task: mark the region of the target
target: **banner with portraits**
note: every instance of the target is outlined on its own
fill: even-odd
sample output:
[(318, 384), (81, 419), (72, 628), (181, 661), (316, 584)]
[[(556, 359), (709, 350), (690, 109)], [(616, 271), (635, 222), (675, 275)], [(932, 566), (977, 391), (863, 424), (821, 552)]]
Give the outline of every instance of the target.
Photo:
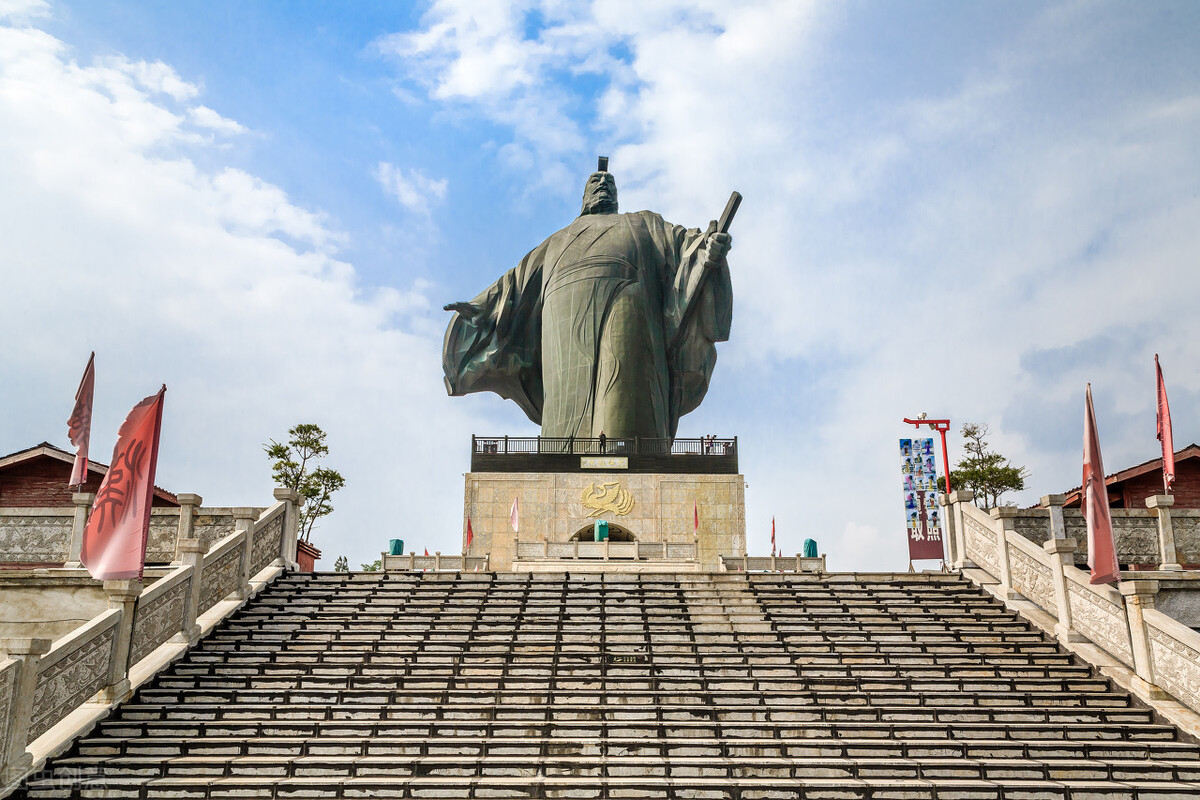
[(902, 438), (900, 442), (901, 467), (905, 514), (910, 560), (944, 559), (940, 516), (944, 510), (938, 503), (937, 470), (932, 438)]

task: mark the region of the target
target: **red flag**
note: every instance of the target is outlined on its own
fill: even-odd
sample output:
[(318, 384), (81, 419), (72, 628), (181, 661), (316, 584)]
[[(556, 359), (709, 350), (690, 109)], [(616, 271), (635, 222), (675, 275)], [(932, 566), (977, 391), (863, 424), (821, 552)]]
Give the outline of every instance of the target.
[(1120, 581), (1119, 567), (1110, 515), (1098, 434), (1089, 382), (1086, 393), (1082, 480), (1088, 541), (1088, 563), (1091, 571), (1090, 584), (1098, 584)]
[(467, 521), (466, 544), (466, 549), (468, 552), (471, 547), (473, 542), (473, 532), (470, 518), (469, 516)]
[(87, 467), (94, 389), (94, 350), (90, 356), (75, 397), (75, 405), (68, 421), (68, 434), (70, 442), (78, 448), (68, 486), (79, 486), (87, 482)]
[(776, 548), (775, 525), (775, 520), (773, 516), (772, 521), (772, 528), (771, 537), (772, 551), (772, 555), (776, 555)]
[(698, 515), (698, 506), (694, 500), (694, 532), (698, 533), (699, 522)]
[(153, 495), (165, 386), (158, 393), (144, 399), (133, 408), (121, 426), (109, 468), (98, 490), (82, 539), (81, 561), (95, 580), (138, 578), (142, 576)]
[(1163, 465), (1164, 488), (1166, 493), (1170, 495), (1175, 478), (1175, 468), (1172, 427), (1169, 405), (1163, 376), (1157, 353), (1155, 359), (1157, 382), (1157, 437), (1161, 442)]
[(427, 547), (425, 548), (424, 549), (424, 556), (428, 557), (429, 555)]
[(510, 511), (510, 524), (514, 532), (519, 532), (519, 497), (513, 499), (513, 502)]

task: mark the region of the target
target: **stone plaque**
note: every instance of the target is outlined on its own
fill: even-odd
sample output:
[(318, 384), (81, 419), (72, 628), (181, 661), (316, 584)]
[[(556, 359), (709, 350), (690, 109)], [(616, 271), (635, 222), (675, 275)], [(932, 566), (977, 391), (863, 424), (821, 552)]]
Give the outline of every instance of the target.
[(601, 470), (628, 469), (628, 456), (582, 456), (580, 465), (582, 469), (596, 469)]

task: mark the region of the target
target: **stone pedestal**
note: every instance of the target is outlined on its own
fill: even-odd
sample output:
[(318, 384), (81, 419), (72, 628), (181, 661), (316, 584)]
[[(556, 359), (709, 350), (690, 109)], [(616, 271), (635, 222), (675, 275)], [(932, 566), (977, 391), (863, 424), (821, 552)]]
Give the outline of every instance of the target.
[[(598, 568), (625, 571), (667, 571), (718, 570), (721, 556), (742, 556), (745, 552), (745, 516), (744, 477), (739, 474), (634, 473), (615, 471), (583, 471), (573, 472), (473, 472), (466, 474), (463, 524), (464, 550), (469, 557), (490, 554), (490, 568), (499, 571), (592, 571)], [(596, 519), (608, 521), (611, 539), (608, 543), (590, 541)], [(510, 526), (510, 510), (519, 497), (519, 532)], [(468, 518), (474, 535), (469, 551), (465, 545)]]

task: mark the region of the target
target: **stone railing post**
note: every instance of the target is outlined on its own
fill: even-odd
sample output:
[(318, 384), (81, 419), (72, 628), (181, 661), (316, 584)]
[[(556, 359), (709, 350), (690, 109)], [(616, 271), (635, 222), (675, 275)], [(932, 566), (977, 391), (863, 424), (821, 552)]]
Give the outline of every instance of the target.
[(1011, 570), (1007, 542), (1008, 534), (1015, 529), (1014, 520), (1019, 510), (1014, 506), (999, 506), (990, 510), (990, 516), (999, 522), (999, 528), (996, 533), (997, 543), (997, 559), (1000, 575), (996, 576), (1007, 599), (1020, 599), (1021, 595), (1012, 588)]
[(128, 665), (136, 601), (142, 590), (142, 581), (134, 579), (104, 580), (103, 587), (109, 599), (109, 609), (121, 609), (122, 614), (116, 628), (116, 635), (113, 647), (113, 657), (107, 684), (99, 693), (100, 702), (111, 704), (122, 702), (132, 694), (128, 673)]
[(958, 542), (955, 534), (956, 522), (949, 498), (944, 493), (939, 496), (938, 503), (943, 507), (942, 517), (945, 521), (946, 529), (945, 533), (946, 543), (946, 563), (952, 566), (958, 562)]
[(245, 507), (232, 508), (235, 532), (242, 532), (244, 537), (240, 560), (240, 583), (234, 594), (237, 599), (243, 600), (249, 597), (251, 592), (250, 573), (253, 556), (252, 550), (256, 513), (254, 509)]
[(299, 512), (302, 502), (298, 492), (287, 488), (276, 488), (273, 493), (275, 499), (286, 503), (284, 525), (280, 558), (285, 569), (294, 570), (298, 568), (297, 555), (297, 549), (299, 529)]
[(40, 658), (51, 649), (52, 640), (47, 638), (8, 638), (0, 641), (0, 646), (8, 656), (19, 662), (7, 719), (0, 719), (0, 723), (6, 726), (4, 752), (0, 753), (0, 785), (11, 783), (22, 777), (33, 765), (32, 755), (26, 750), (33, 711), (33, 705)]
[(1155, 598), (1158, 588), (1158, 581), (1150, 580), (1126, 580), (1117, 584), (1124, 598), (1130, 633), (1136, 674), (1133, 680), (1135, 688), (1153, 699), (1168, 699), (1170, 695), (1157, 686), (1149, 646), (1148, 634), (1144, 617), (1144, 610), (1155, 608)]
[(83, 535), (90, 509), (95, 497), (95, 493), (83, 492), (72, 493), (72, 501), (75, 507), (70, 548), (67, 561), (63, 566), (77, 568), (83, 566), (80, 561)]
[(1159, 570), (1176, 571), (1183, 569), (1178, 559), (1171, 516), (1171, 509), (1176, 499), (1170, 495), (1155, 495), (1146, 498), (1145, 504), (1158, 519), (1160, 559)]
[(1051, 538), (1058, 539), (1066, 539), (1066, 533), (1063, 509), (1066, 499), (1065, 495), (1059, 494), (1052, 494), (1040, 497), (1040, 506), (1049, 509)]
[(441, 555), (440, 551), (435, 551), (434, 555), (435, 559), (435, 563), (434, 570), (439, 572), (441, 568)]
[(194, 538), (195, 520), (199, 508), (203, 501), (200, 495), (192, 493), (183, 493), (175, 496), (180, 504), (178, 525), (176, 537), (176, 544), (175, 557), (177, 562), (180, 558), (179, 542)]
[(173, 640), (192, 646), (199, 640), (201, 630), (197, 620), (200, 599), (203, 568), (204, 545), (199, 539), (180, 539), (177, 544), (177, 552), (183, 565), (191, 567), (191, 575), (190, 592), (185, 599), (184, 618), (182, 629)]
[(1068, 580), (1065, 573), (1065, 566), (1069, 564), (1073, 565), (1073, 554), (1077, 545), (1075, 539), (1052, 538), (1043, 543), (1043, 549), (1050, 555), (1052, 579), (1055, 593), (1057, 612), (1057, 620), (1054, 630), (1056, 636), (1067, 642), (1084, 642), (1086, 637), (1074, 630), (1068, 590)]
[(955, 569), (960, 570), (977, 566), (966, 557), (963, 506), (968, 503), (972, 503), (974, 498), (973, 491), (968, 489), (961, 489), (950, 493), (946, 498), (951, 510), (947, 518), (951, 520), (951, 533), (954, 537), (954, 545), (952, 549), (956, 557), (951, 566)]

